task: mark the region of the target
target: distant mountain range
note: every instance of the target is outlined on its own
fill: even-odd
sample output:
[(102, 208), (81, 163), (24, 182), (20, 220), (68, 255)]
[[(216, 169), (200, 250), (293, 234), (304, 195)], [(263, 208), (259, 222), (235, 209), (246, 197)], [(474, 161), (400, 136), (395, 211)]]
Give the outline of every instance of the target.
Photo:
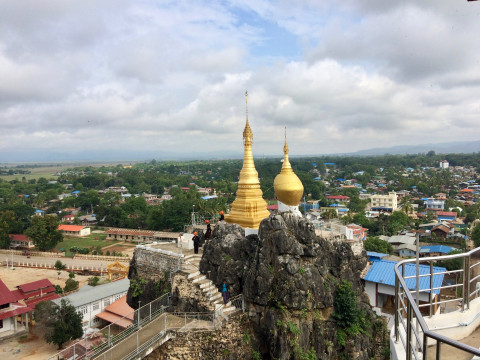
[(426, 153), (432, 150), (439, 154), (458, 153), (471, 153), (480, 151), (480, 141), (462, 141), (464, 142), (456, 141), (458, 142), (436, 143), (430, 143), (414, 145), (403, 145), (384, 148), (375, 148), (357, 151), (345, 155), (366, 156), (370, 155), (370, 156), (390, 154), (394, 155), (399, 154), (411, 154)]
[[(193, 154), (189, 153), (179, 153), (155, 151), (137, 151), (128, 149), (126, 150), (105, 152), (105, 151), (86, 150), (79, 153), (65, 151), (61, 152), (55, 151), (38, 151), (33, 153), (30, 151), (16, 151), (12, 152), (0, 151), (0, 164), (19, 163), (86, 162), (100, 162), (105, 161), (109, 162), (148, 161), (154, 159), (161, 161), (164, 160), (182, 161), (189, 160), (211, 160), (234, 159), (240, 159), (244, 156), (242, 152), (213, 152), (197, 153)], [(403, 145), (384, 148), (374, 148), (347, 153), (323, 154), (308, 154), (298, 155), (294, 157), (307, 157), (327, 155), (334, 156), (378, 156), (388, 154), (411, 154), (426, 153), (432, 150), (439, 154), (456, 153), (471, 153), (480, 151), (480, 141), (456, 141), (458, 142), (438, 143), (433, 143), (414, 145)], [(281, 156), (279, 154), (259, 156), (257, 154), (256, 158), (262, 157), (269, 158), (271, 157), (276, 158)]]

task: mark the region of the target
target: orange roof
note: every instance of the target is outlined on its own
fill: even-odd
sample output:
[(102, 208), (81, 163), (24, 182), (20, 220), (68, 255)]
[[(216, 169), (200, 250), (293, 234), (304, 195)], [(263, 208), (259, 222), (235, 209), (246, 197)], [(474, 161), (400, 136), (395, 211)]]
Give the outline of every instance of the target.
[(134, 310), (127, 304), (126, 299), (126, 294), (119, 299), (110, 305), (106, 307), (104, 311), (96, 315), (96, 316), (109, 322), (117, 325), (121, 327), (126, 328), (132, 324), (134, 317)]
[(81, 230), (85, 228), (85, 226), (75, 225), (63, 225), (63, 224), (58, 226), (58, 230), (65, 231), (74, 231), (76, 232)]
[(475, 190), (471, 189), (462, 189), (461, 192), (472, 192)]
[(127, 304), (126, 299), (126, 294), (119, 299), (105, 308), (105, 311), (107, 311), (115, 314), (120, 316), (121, 317), (126, 317), (131, 320), (135, 319), (134, 318), (133, 313), (134, 313), (134, 309), (133, 309)]
[(96, 315), (97, 317), (119, 326), (123, 328), (126, 328), (132, 325), (132, 320), (127, 319), (106, 311), (105, 311)]

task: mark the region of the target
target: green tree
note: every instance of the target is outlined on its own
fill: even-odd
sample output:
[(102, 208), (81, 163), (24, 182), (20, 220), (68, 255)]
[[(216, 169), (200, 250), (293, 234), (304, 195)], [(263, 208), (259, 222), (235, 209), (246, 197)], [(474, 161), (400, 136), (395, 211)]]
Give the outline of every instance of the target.
[(471, 235), (471, 239), (474, 241), (475, 247), (479, 247), (480, 245), (480, 224), (479, 224), (473, 228)]
[(78, 312), (76, 312), (75, 307), (68, 302), (68, 300), (62, 299), (59, 306), (50, 301), (38, 303), (35, 307), (34, 318), (36, 322), (42, 330), (46, 342), (55, 344), (60, 348), (68, 341), (79, 338), (83, 336), (82, 321), (82, 315)]
[(89, 277), (87, 281), (88, 285), (93, 286), (97, 286), (99, 282), (99, 277), (95, 276), (93, 277)]
[(79, 282), (70, 277), (66, 280), (64, 289), (63, 289), (65, 293), (67, 293), (78, 289), (79, 287)]
[(58, 276), (58, 280), (61, 272), (61, 271), (66, 269), (66, 265), (61, 262), (60, 260), (57, 260), (54, 265), (54, 267), (57, 271)]
[(4, 249), (8, 249), (10, 245), (11, 240), (9, 236), (11, 232), (12, 226), (16, 221), (15, 214), (12, 210), (0, 211), (0, 248)]
[[(435, 266), (439, 266), (444, 267), (449, 271), (458, 270), (462, 269), (463, 265), (463, 259), (461, 258), (453, 258), (455, 259), (451, 259), (443, 260), (439, 262), (435, 263)], [(454, 250), (453, 250), (447, 255), (452, 255), (459, 254), (463, 253), (463, 251), (458, 249)]]
[(356, 294), (352, 288), (352, 283), (348, 282), (344, 280), (337, 288), (336, 295), (334, 301), (334, 310), (333, 317), (337, 322), (340, 327), (345, 329), (349, 327), (357, 322), (359, 316), (358, 303), (357, 299)]
[(44, 251), (52, 249), (60, 242), (64, 239), (58, 228), (59, 223), (57, 218), (53, 216), (47, 216), (43, 217), (39, 216), (35, 216), (32, 220), (31, 226), (27, 229), (25, 233), (31, 238), (34, 244), (40, 251)]
[(377, 237), (369, 237), (364, 242), (364, 247), (366, 251), (378, 252), (381, 253), (392, 254), (393, 252), (393, 248), (391, 244)]

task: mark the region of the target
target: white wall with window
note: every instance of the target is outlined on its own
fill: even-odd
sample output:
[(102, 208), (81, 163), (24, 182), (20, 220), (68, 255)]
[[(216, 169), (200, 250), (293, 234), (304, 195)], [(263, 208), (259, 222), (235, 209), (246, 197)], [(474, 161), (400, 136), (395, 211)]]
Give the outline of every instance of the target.
[(84, 328), (99, 326), (100, 322), (96, 319), (96, 315), (104, 311), (104, 309), (112, 303), (120, 298), (128, 292), (129, 284), (129, 279), (126, 278), (103, 285), (99, 285), (94, 287), (85, 285), (77, 292), (59, 299), (53, 300), (56, 304), (60, 305), (60, 300), (63, 299), (69, 300), (70, 302), (83, 317), (82, 323)]

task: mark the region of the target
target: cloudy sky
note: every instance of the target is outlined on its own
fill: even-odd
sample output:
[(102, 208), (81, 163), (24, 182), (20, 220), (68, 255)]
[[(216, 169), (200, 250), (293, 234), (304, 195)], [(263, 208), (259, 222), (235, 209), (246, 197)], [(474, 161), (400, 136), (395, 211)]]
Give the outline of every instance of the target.
[(121, 0), (5, 0), (0, 2), (0, 162), (22, 159), (27, 160), (93, 157), (108, 159), (134, 157), (159, 159), (177, 154), (195, 157), (199, 154), (215, 154), (219, 157), (242, 153), (242, 134), (245, 118), (245, 89), (249, 91), (249, 117), (254, 136), (254, 153), (272, 155), (282, 153), (283, 129), (287, 125), (291, 155), (347, 152), (376, 147), (480, 139), (480, 3), (463, 0), (344, 0), (340, 1), (312, 0), (139, 1)]

